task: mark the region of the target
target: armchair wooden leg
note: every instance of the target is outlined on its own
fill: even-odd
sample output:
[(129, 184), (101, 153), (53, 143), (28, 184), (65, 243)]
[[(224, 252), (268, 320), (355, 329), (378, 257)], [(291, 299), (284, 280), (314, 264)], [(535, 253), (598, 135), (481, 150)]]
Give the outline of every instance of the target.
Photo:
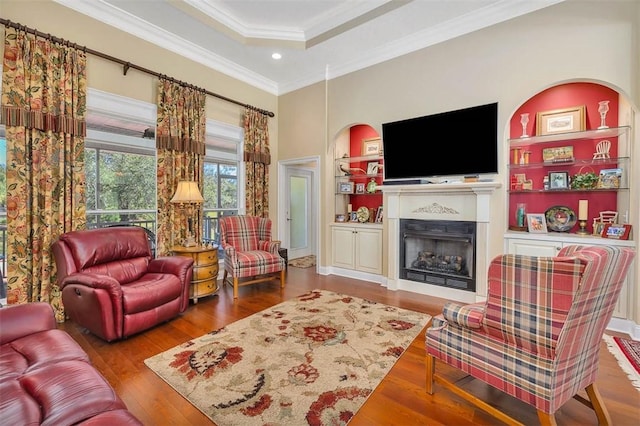
[(285, 271), (284, 268), (281, 272), (280, 270), (280, 287), (283, 288), (285, 287)]
[(610, 416), (594, 382), (588, 386), (585, 389), (589, 398), (591, 402), (592, 407), (596, 414), (598, 421), (599, 425), (611, 425), (612, 423)]
[(238, 286), (239, 288), (238, 278), (234, 276), (233, 279), (233, 295), (234, 299), (237, 299), (238, 297)]
[(541, 426), (555, 426), (557, 425), (555, 417), (553, 414), (546, 413), (540, 410), (537, 411), (538, 416)]
[(434, 381), (433, 377), (435, 369), (435, 358), (427, 353), (426, 358), (426, 392), (429, 394), (433, 394), (433, 385)]
[(227, 277), (228, 273), (225, 269), (223, 277), (223, 285), (226, 286), (227, 284)]

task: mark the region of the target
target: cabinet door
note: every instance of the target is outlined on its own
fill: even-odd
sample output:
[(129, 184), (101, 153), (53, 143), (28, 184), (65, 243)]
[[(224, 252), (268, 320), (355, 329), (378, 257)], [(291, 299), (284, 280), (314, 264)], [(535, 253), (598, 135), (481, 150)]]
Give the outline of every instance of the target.
[(556, 256), (562, 247), (562, 243), (555, 241), (544, 241), (517, 239), (508, 239), (508, 253), (511, 254), (538, 256)]
[(356, 263), (355, 268), (360, 271), (378, 274), (382, 274), (382, 231), (375, 229), (356, 229), (355, 240), (356, 251), (355, 249)]
[(355, 265), (354, 228), (338, 227), (334, 227), (332, 230), (332, 262), (333, 266), (351, 269), (354, 269)]
[(625, 319), (631, 319), (633, 316), (633, 306), (629, 307), (629, 302), (633, 297), (633, 291), (632, 293), (634, 278), (635, 265), (636, 259), (631, 265), (628, 272), (627, 276), (624, 281), (620, 295), (617, 303), (614, 309), (613, 314), (614, 317)]

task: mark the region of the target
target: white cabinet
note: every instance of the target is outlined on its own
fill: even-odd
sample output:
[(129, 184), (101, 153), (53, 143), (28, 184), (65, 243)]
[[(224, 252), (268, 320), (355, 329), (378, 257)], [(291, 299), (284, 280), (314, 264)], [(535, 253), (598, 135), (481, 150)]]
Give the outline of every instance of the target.
[[(582, 237), (568, 234), (562, 235), (562, 240), (553, 240), (551, 234), (538, 234), (525, 236), (525, 235), (513, 233), (508, 233), (505, 237), (505, 249), (507, 253), (512, 254), (539, 256), (556, 256), (559, 251), (564, 247), (570, 245), (612, 245), (634, 247), (633, 242), (629, 241), (613, 240), (607, 240), (596, 237)], [(626, 319), (630, 319), (631, 311), (629, 304), (632, 303), (633, 290), (632, 286), (634, 275), (634, 263), (630, 268), (613, 314), (614, 317)]]
[(382, 274), (382, 224), (334, 224), (332, 227), (332, 266), (375, 274)]

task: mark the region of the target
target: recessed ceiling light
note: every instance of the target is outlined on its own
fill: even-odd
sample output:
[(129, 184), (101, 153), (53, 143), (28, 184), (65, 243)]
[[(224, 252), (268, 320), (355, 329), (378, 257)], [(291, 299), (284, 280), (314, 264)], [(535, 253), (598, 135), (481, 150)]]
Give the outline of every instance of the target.
[(271, 55), (272, 59), (277, 60), (281, 59), (282, 57), (282, 55), (281, 54), (276, 52)]

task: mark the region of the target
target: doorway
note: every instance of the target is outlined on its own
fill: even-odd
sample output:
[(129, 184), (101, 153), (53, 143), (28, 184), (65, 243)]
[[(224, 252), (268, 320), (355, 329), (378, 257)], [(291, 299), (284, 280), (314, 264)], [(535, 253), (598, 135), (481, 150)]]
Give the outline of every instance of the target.
[(317, 241), (319, 194), (318, 175), (319, 159), (315, 157), (283, 161), (279, 162), (279, 212), (279, 227), (281, 235), (282, 246), (288, 250), (288, 259), (294, 259), (306, 256), (318, 254)]

